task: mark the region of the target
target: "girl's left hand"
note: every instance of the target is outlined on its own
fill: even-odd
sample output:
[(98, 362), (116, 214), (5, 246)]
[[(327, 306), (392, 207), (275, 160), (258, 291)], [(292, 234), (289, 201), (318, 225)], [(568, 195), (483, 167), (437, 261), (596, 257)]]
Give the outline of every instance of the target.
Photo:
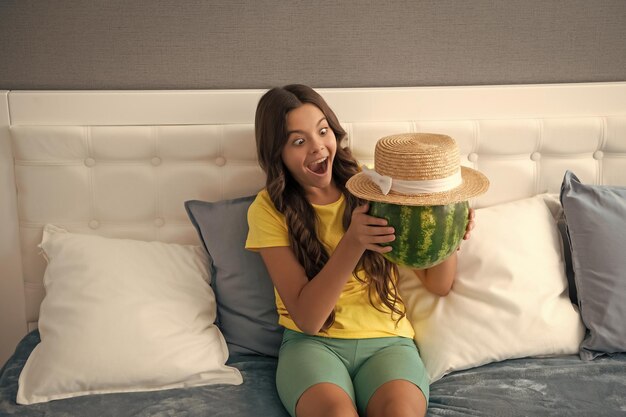
[(466, 240), (470, 238), (471, 232), (475, 226), (475, 222), (474, 220), (475, 216), (475, 212), (473, 208), (469, 208), (468, 219), (468, 224), (467, 224), (465, 233), (462, 240)]

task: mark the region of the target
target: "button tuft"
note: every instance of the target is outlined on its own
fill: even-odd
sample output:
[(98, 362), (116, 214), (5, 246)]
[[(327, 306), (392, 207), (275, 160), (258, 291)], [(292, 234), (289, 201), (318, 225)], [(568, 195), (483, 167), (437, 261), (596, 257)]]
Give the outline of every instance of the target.
[(534, 152), (530, 155), (530, 159), (533, 161), (539, 161), (541, 158), (541, 154), (538, 152)]
[(92, 167), (96, 165), (96, 163), (95, 159), (91, 158), (86, 158), (84, 161), (85, 166), (90, 167)]
[(467, 157), (470, 162), (476, 162), (478, 159), (478, 154), (473, 152), (474, 153), (469, 153)]
[(89, 221), (89, 226), (91, 229), (95, 229), (99, 228), (100, 224), (99, 221), (98, 221), (94, 219), (94, 220)]
[(599, 160), (603, 159), (604, 155), (603, 151), (598, 150), (593, 153), (593, 158), (597, 160)]
[(221, 167), (225, 165), (226, 164), (226, 160), (225, 158), (220, 156), (221, 157), (217, 157), (214, 162), (215, 162), (216, 165)]

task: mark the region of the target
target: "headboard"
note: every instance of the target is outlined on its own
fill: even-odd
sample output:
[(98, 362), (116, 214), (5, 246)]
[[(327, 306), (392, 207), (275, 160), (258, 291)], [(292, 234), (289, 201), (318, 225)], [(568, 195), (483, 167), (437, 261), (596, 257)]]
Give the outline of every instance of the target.
[[(44, 295), (42, 283), (45, 262), (38, 249), (44, 223), (53, 223), (71, 231), (137, 239), (200, 244), (185, 212), (183, 202), (190, 199), (213, 201), (256, 193), (264, 184), (263, 174), (257, 165), (253, 129), (254, 111), (262, 90), (217, 90), (213, 91), (2, 91), (0, 107), (0, 362), (4, 362), (25, 332), (36, 327), (40, 303)], [(477, 208), (547, 192), (558, 192), (565, 169), (573, 170), (582, 181), (595, 184), (626, 185), (626, 82), (614, 83), (403, 88), (318, 89), (338, 115), (348, 134), (346, 144), (363, 164), (372, 164), (375, 140), (385, 135), (413, 131), (445, 133), (455, 138), (461, 148), (462, 164), (481, 170), (491, 181), (490, 191), (471, 202)]]

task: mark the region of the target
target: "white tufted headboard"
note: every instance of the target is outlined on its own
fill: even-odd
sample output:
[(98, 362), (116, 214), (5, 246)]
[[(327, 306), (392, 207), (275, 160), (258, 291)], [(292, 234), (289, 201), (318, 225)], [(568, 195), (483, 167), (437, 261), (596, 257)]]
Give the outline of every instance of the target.
[[(0, 363), (4, 362), (22, 336), (37, 323), (45, 262), (37, 251), (44, 223), (54, 223), (72, 231), (138, 239), (200, 244), (183, 208), (183, 201), (194, 199), (215, 201), (255, 193), (264, 185), (264, 177), (257, 165), (253, 130), (254, 110), (262, 90), (223, 90), (209, 91), (2, 91), (0, 110)], [(565, 169), (573, 170), (584, 183), (626, 185), (626, 82), (618, 83), (464, 87), (350, 89), (320, 89), (348, 132), (347, 144), (362, 163), (372, 163), (375, 140), (385, 135), (410, 131), (437, 132), (451, 135), (459, 143), (463, 163), (487, 174), (492, 184), (488, 192), (472, 202), (476, 208), (530, 196), (544, 191), (558, 192)]]

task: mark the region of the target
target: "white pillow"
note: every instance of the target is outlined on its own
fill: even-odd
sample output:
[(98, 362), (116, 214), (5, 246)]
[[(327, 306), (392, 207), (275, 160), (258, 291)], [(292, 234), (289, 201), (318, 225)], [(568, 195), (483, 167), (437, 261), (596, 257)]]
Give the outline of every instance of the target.
[(30, 404), (90, 394), (148, 391), (222, 383), (227, 384), (241, 384), (243, 379), (237, 369), (225, 365), (228, 353), (224, 339), (215, 325), (216, 305), (214, 294), (208, 283), (207, 258), (201, 247), (74, 234), (51, 225), (45, 225), (41, 246), (48, 263), (44, 278), (46, 295), (41, 305), (39, 327), (41, 342), (32, 352), (20, 376), (17, 400), (18, 404)]
[(469, 240), (462, 243), (458, 256), (458, 272), (451, 291), (446, 297), (438, 297), (428, 292), (410, 270), (402, 269), (399, 287), (407, 308), (408, 316), (416, 332), (415, 339), (432, 382), (451, 372), (511, 358), (577, 353), (584, 334), (584, 328), (577, 310), (570, 302), (561, 249), (561, 242), (556, 223), (542, 196), (536, 197), (476, 210), (476, 226)]

